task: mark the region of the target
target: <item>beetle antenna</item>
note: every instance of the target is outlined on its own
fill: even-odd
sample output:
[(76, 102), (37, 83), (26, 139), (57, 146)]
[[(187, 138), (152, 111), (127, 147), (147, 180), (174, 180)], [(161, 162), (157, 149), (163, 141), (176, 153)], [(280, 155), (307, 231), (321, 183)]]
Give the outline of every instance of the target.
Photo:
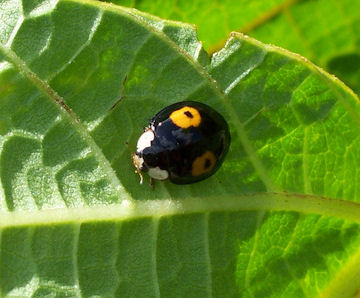
[(135, 173), (137, 173), (139, 175), (140, 179), (140, 184), (143, 184), (143, 176), (141, 172), (137, 155), (135, 154), (130, 145), (127, 141), (125, 144), (129, 149), (131, 153), (133, 164), (135, 167)]

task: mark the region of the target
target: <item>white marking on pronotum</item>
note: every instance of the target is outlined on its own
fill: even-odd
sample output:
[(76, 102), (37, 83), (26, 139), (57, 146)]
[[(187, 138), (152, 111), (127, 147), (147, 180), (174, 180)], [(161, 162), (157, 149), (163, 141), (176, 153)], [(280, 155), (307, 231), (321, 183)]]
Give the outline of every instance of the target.
[(155, 136), (152, 130), (150, 129), (148, 129), (141, 135), (137, 143), (137, 151), (142, 151), (146, 148), (151, 146), (151, 142), (154, 140)]
[(168, 171), (160, 169), (159, 167), (154, 167), (156, 168), (149, 168), (148, 175), (149, 173), (149, 176), (155, 179), (159, 180), (163, 180), (167, 179), (169, 175), (168, 172)]

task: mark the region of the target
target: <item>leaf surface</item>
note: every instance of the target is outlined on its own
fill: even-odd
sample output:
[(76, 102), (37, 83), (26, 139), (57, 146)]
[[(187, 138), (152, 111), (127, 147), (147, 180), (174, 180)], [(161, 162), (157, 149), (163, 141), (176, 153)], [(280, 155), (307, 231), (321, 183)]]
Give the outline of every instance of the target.
[(360, 90), (360, 77), (359, 23), (358, 4), (350, 0), (341, 1), (337, 0), (317, 0), (313, 1), (297, 0), (290, 0), (284, 1), (280, 0), (268, 1), (261, 0), (243, 1), (209, 1), (199, 0), (190, 2), (186, 0), (169, 1), (165, 0), (159, 1), (138, 1), (116, 0), (112, 2), (122, 5), (129, 6), (169, 19), (192, 23), (198, 25), (199, 37), (203, 42), (206, 48), (211, 52), (218, 50), (223, 46), (230, 32), (235, 31), (247, 34), (264, 42), (277, 45), (302, 55), (341, 79), (358, 94)]
[[(354, 295), (359, 286), (359, 236), (358, 175), (356, 167), (359, 157), (359, 103), (357, 97), (340, 82), (302, 58), (278, 48), (265, 45), (241, 35), (234, 34), (225, 47), (208, 61), (192, 27), (159, 19), (137, 11), (103, 3), (86, 1), (30, 2), (25, 4), (9, 1), (0, 4), (0, 82), (0, 197), (1, 219), (0, 285), (2, 296), (123, 296), (136, 297), (151, 296), (239, 296), (329, 296), (343, 293), (345, 298)], [(231, 148), (225, 163), (215, 176), (200, 183), (179, 187), (168, 182), (158, 183), (154, 192), (146, 185), (139, 186), (125, 141), (133, 146), (150, 118), (165, 105), (182, 100), (195, 100), (207, 103), (219, 111), (229, 122), (232, 138)]]

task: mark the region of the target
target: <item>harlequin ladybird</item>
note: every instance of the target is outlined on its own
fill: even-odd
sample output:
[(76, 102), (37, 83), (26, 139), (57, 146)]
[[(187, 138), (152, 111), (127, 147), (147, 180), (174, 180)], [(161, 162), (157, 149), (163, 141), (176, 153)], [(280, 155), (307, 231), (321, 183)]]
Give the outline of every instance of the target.
[(217, 111), (206, 105), (198, 102), (188, 101), (183, 101), (167, 106), (155, 115), (137, 142), (137, 149), (133, 156), (133, 163), (142, 180), (141, 172), (147, 172), (151, 178), (159, 180), (164, 180), (168, 179), (175, 184), (188, 184), (197, 182), (207, 178), (215, 173), (222, 163), (230, 145), (230, 137), (228, 125), (224, 119)]

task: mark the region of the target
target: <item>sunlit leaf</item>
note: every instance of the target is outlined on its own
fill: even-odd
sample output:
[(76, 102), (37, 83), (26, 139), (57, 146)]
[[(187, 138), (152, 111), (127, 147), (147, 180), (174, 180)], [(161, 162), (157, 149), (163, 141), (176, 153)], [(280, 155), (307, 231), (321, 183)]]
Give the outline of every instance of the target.
[[(1, 214), (0, 291), (2, 296), (14, 297), (55, 295), (60, 296), (173, 297), (284, 296), (353, 296), (359, 287), (359, 189), (358, 176), (360, 109), (358, 98), (342, 83), (301, 57), (276, 47), (265, 45), (239, 34), (233, 34), (226, 47), (208, 59), (191, 26), (159, 19), (137, 11), (99, 2), (79, 1), (40, 1), (23, 3), (9, 0), (0, 3), (0, 202)], [(207, 103), (224, 115), (230, 126), (232, 142), (226, 161), (216, 175), (198, 184), (180, 186), (165, 182), (156, 183), (155, 190), (145, 184), (140, 186), (131, 161), (131, 153), (125, 142), (133, 148), (149, 118), (166, 105), (183, 100), (195, 100)]]

